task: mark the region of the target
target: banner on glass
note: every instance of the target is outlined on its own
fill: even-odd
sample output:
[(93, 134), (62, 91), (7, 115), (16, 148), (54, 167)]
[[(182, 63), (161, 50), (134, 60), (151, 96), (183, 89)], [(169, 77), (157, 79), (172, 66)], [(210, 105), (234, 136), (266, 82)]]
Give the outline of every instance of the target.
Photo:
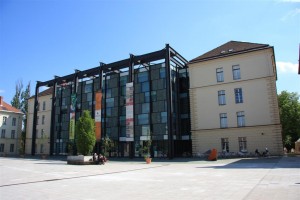
[(95, 95), (95, 102), (96, 100), (95, 107), (95, 123), (96, 127), (95, 128), (95, 132), (96, 140), (99, 141), (100, 141), (101, 137), (101, 116), (102, 100), (102, 92), (96, 92)]
[(69, 131), (69, 139), (72, 140), (74, 139), (75, 131), (75, 117), (76, 101), (77, 101), (76, 94), (72, 94), (71, 97), (70, 113)]
[(131, 82), (126, 84), (126, 135), (127, 141), (133, 141), (134, 133), (134, 124), (133, 107), (133, 82)]

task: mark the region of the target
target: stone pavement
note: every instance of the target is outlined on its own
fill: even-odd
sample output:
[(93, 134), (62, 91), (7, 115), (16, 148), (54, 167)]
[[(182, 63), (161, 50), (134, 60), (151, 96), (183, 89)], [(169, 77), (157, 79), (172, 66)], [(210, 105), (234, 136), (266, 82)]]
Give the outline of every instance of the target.
[(223, 199), (255, 199), (259, 200), (266, 199), (279, 200), (288, 199), (300, 199), (300, 156), (296, 157), (277, 157), (267, 158), (227, 159), (209, 162), (195, 159), (177, 159), (164, 161), (156, 158), (149, 166), (140, 160), (110, 160), (106, 165), (67, 165), (66, 161), (62, 160), (48, 159), (49, 160), (13, 158), (0, 158), (0, 200), (17, 199), (84, 199), (88, 200), (97, 199), (106, 199), (110, 200), (119, 199), (125, 200), (156, 199), (171, 200), (178, 199)]

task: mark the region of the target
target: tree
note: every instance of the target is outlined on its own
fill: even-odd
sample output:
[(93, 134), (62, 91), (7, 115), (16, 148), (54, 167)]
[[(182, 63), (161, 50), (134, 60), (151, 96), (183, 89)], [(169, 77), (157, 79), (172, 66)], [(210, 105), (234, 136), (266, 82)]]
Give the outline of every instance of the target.
[(75, 140), (78, 152), (82, 154), (83, 155), (89, 155), (92, 151), (94, 147), (96, 141), (95, 132), (95, 123), (94, 119), (92, 119), (89, 111), (88, 110), (84, 110), (82, 115), (79, 119), (79, 120), (76, 124), (75, 132), (76, 134), (76, 138)]
[(105, 136), (102, 140), (102, 152), (104, 155), (104, 156), (108, 157), (109, 155), (109, 154), (114, 146), (114, 144), (112, 140), (107, 136)]
[(23, 123), (21, 136), (19, 152), (20, 154), (24, 154), (25, 150), (26, 131), (27, 123), (28, 104), (28, 100), (30, 96), (30, 81), (26, 87), (25, 91), (23, 91), (23, 84), (22, 80), (18, 80), (16, 83), (16, 89), (15, 94), (12, 101), (11, 100), (11, 105), (16, 108), (20, 110), (24, 113), (23, 119)]
[(18, 80), (16, 83), (15, 90), (15, 94), (11, 102), (11, 105), (16, 108), (19, 109), (21, 109), (21, 94), (23, 89), (23, 85), (22, 80)]
[(280, 115), (280, 119), (282, 126), (283, 139), (283, 143), (285, 144), (288, 149), (293, 148), (294, 148), (294, 144), (300, 136), (300, 109), (299, 94), (294, 92), (292, 92), (282, 91), (278, 96), (279, 109)]
[(20, 107), (21, 111), (25, 114), (23, 120), (24, 125), (23, 128), (23, 132), (25, 132), (26, 134), (27, 122), (28, 106), (28, 100), (30, 97), (30, 81), (26, 87), (25, 91), (22, 91), (21, 94), (21, 102)]

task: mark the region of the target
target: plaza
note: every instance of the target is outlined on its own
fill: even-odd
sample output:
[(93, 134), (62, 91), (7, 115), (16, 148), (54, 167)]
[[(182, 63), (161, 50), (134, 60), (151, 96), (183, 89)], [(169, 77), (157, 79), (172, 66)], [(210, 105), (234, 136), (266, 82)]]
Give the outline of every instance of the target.
[(17, 158), (0, 157), (0, 200), (17, 199), (127, 199), (133, 200), (138, 199), (273, 199), (298, 199), (300, 195), (300, 156), (289, 157), (249, 158), (224, 159), (211, 162), (197, 159), (179, 158), (168, 160), (156, 158), (151, 164), (147, 164), (141, 159), (111, 160), (104, 165), (67, 165), (64, 157), (59, 158), (37, 159), (39, 157)]

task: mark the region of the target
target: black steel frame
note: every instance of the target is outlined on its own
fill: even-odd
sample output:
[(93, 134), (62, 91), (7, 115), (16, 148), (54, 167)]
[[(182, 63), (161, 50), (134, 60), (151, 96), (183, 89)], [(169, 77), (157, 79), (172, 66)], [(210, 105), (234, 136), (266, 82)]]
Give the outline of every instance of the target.
[[(78, 79), (99, 75), (100, 81), (100, 90), (102, 87), (102, 81), (103, 75), (106, 80), (106, 75), (113, 71), (117, 71), (125, 68), (129, 68), (129, 82), (134, 82), (134, 72), (135, 66), (143, 64), (147, 64), (153, 62), (164, 59), (166, 67), (166, 77), (167, 101), (171, 103), (167, 103), (168, 132), (169, 154), (168, 156), (171, 160), (174, 156), (174, 146), (172, 125), (173, 123), (172, 111), (173, 107), (172, 102), (172, 97), (171, 90), (172, 92), (171, 73), (171, 63), (180, 68), (187, 68), (188, 61), (177, 52), (168, 44), (166, 44), (165, 48), (161, 50), (146, 54), (136, 56), (131, 53), (129, 58), (112, 63), (108, 64), (100, 63), (100, 65), (94, 68), (88, 69), (83, 71), (75, 70), (75, 73), (60, 77), (57, 76), (53, 79), (45, 82), (37, 81), (35, 93), (34, 110), (33, 123), (32, 146), (32, 155), (35, 155), (36, 131), (38, 99), (39, 93), (39, 87), (45, 86), (49, 87), (53, 87), (52, 100), (51, 122), (50, 139), (50, 155), (53, 155), (54, 136), (55, 128), (55, 112), (56, 90), (56, 86), (64, 83), (73, 82), (75, 86), (74, 91), (78, 90), (77, 89), (77, 83)], [(134, 145), (132, 141), (131, 148), (132, 155), (134, 146)], [(105, 111), (104, 112), (104, 118), (106, 118)], [(107, 97), (104, 93), (104, 99)], [(129, 156), (133, 158), (133, 155)], [(105, 120), (104, 125), (105, 127)]]

